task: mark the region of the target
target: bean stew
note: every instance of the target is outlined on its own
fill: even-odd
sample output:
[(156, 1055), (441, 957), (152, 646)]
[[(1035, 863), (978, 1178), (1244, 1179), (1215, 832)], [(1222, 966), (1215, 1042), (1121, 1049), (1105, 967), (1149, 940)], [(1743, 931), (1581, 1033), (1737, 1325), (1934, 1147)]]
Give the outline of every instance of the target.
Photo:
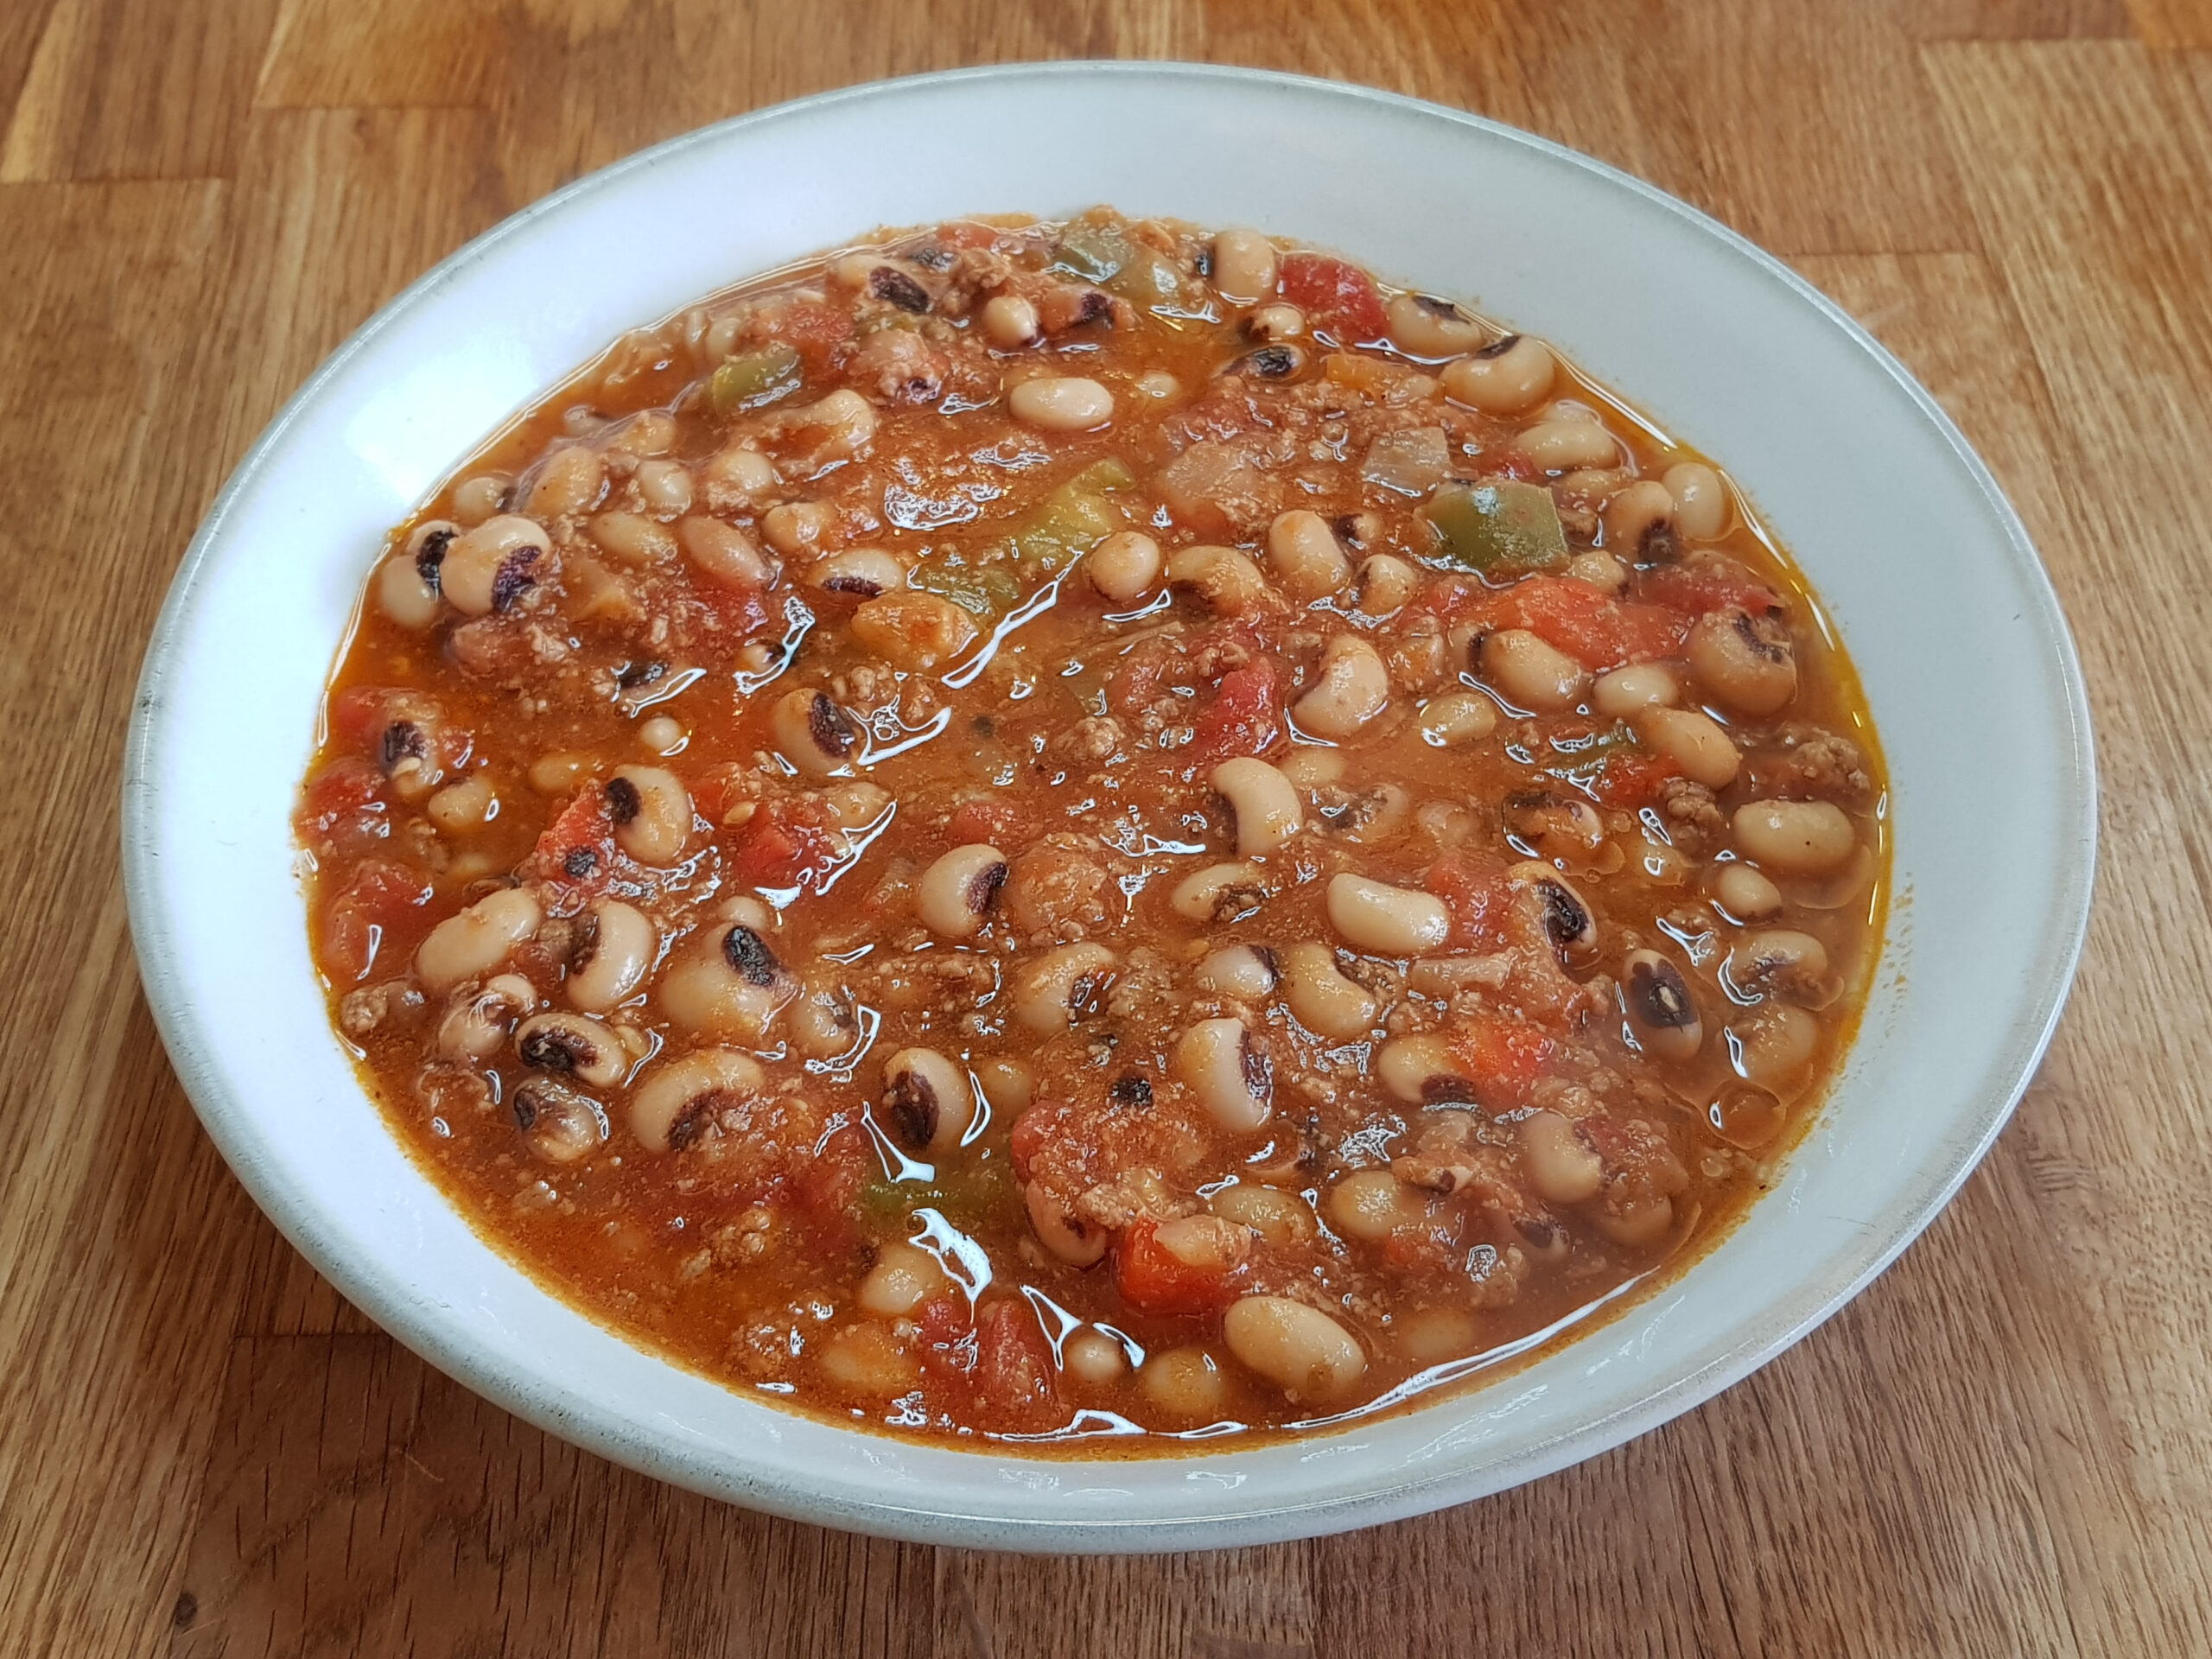
[(1287, 242), (1094, 212), (1065, 223), (983, 218), (896, 234), (733, 289), (630, 336), (495, 438), (391, 537), (335, 672), (299, 806), (314, 950), (338, 1027), (400, 1140), (488, 1240), (591, 1317), (734, 1388), (908, 1435), (1158, 1450), (1391, 1408), (1486, 1373), (1679, 1272), (1764, 1191), (1842, 1061), (1879, 947), (1886, 865), (1880, 754), (1850, 666), (1810, 592), (1727, 480), (1540, 340)]

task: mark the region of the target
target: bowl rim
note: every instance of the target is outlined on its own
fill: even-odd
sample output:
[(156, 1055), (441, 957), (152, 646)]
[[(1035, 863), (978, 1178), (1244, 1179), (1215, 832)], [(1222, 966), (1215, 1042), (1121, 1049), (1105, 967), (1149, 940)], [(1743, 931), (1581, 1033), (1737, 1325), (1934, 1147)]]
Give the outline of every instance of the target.
[[(1778, 258), (1701, 211), (1634, 175), (1548, 138), (1447, 105), (1361, 85), (1268, 70), (1181, 61), (1071, 60), (969, 67), (839, 87), (728, 118), (634, 152), (529, 203), (447, 256), (375, 312), (327, 357), (289, 398), (238, 462), (189, 543), (150, 635), (134, 697), (121, 781), (122, 865), (129, 921), (149, 1009), (175, 1069), (213, 1141), (263, 1212), (338, 1290), (424, 1361), (543, 1430), (663, 1480), (782, 1516), (918, 1541), (998, 1548), (1141, 1551), (1269, 1543), (1395, 1520), (1504, 1490), (1603, 1452), (1688, 1410), (1765, 1364), (1826, 1320), (1882, 1273), (1948, 1205), (2007, 1123), (2054, 1035), (2086, 943), (2097, 864), (2099, 786), (2090, 711), (2079, 654), (2048, 573), (2020, 518), (1963, 433), (1903, 364), (1836, 303)], [(1225, 1510), (1200, 1522), (1101, 1517), (1046, 1521), (898, 1503), (799, 1497), (773, 1482), (709, 1478), (666, 1443), (629, 1438), (586, 1412), (570, 1412), (432, 1320), (363, 1253), (324, 1233), (316, 1208), (263, 1162), (252, 1113), (199, 1039), (199, 1016), (180, 986), (155, 834), (161, 797), (156, 758), (169, 734), (168, 680), (205, 594), (207, 569), (228, 520), (305, 410), (378, 337), (510, 238), (671, 156), (743, 130), (899, 94), (979, 84), (1058, 79), (1255, 85), (1460, 124), (1626, 189), (1724, 247), (1821, 315), (1915, 404), (1982, 494), (2033, 606), (2031, 622), (2054, 668), (2063, 731), (2053, 728), (2054, 747), (2071, 752), (2050, 816), (2062, 879), (2045, 902), (2045, 936), (2055, 946), (2025, 977), (1979, 1115), (1961, 1121), (1973, 1133), (1932, 1185), (1904, 1198), (1835, 1288), (1801, 1288), (1711, 1359), (1618, 1409), (1480, 1465), (1408, 1476), (1380, 1492)], [(1056, 1457), (1052, 1466), (1083, 1467), (1084, 1461)]]

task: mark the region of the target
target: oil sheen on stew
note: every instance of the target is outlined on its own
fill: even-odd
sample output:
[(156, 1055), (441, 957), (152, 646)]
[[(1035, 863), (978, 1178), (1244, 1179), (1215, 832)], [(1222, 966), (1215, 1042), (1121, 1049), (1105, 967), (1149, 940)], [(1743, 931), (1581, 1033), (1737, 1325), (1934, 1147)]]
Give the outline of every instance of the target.
[(332, 1013), (404, 1144), (499, 1248), (594, 1317), (737, 1389), (902, 1433), (1153, 1447), (1331, 1421), (1480, 1375), (1681, 1268), (1758, 1194), (1840, 1062), (1878, 950), (1885, 867), (1879, 754), (1851, 671), (1806, 589), (1726, 480), (1535, 340), (1312, 251), (1097, 212), (1066, 224), (982, 219), (905, 233), (734, 289), (632, 336), (491, 444), (391, 539), (336, 676), (297, 817)]

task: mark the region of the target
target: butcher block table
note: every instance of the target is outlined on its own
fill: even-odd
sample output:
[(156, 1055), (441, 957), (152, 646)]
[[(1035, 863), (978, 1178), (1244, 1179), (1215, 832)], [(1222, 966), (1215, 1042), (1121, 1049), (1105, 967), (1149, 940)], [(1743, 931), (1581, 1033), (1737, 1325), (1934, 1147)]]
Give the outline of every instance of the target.
[[(5, 0), (0, 6), (0, 1655), (741, 1655), (1395, 1659), (1397, 1656), (2207, 1654), (2212, 1637), (2212, 0)], [(1028, 1559), (882, 1542), (760, 1517), (635, 1476), (514, 1420), (423, 1364), (340, 1300), (258, 1214), (203, 1135), (155, 1035), (126, 932), (114, 818), (136, 664), (192, 529), (256, 433), (319, 360), (389, 296), (465, 239), (577, 175), (698, 124), (852, 81), (965, 64), (1072, 55), (1208, 59), (1356, 79), (1477, 111), (1585, 149), (1684, 197), (1778, 254), (1860, 318), (1931, 386), (2003, 480), (2047, 559), (2084, 655), (2101, 751), (2104, 866), (2079, 988), (2019, 1114), (1951, 1208), (1867, 1294), (1782, 1358), (1698, 1411), (1562, 1475), (1427, 1519), (1280, 1548), (1134, 1559)]]

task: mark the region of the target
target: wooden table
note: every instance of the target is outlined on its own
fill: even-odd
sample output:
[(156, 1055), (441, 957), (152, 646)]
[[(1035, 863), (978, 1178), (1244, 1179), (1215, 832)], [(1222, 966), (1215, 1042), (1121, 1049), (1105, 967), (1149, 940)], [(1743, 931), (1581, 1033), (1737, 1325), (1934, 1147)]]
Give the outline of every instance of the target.
[[(2211, 1071), (2212, 766), (2212, 6), (2204, 0), (8, 0), (0, 16), (0, 560), (9, 621), (0, 676), (0, 1653), (1128, 1656), (2167, 1654), (2212, 1651)], [(1793, 262), (1903, 354), (1982, 448), (2037, 537), (2077, 631), (2096, 704), (2107, 801), (2101, 899), (2072, 1009), (2018, 1117), (1955, 1205), (1869, 1294), (1782, 1359), (1701, 1410), (1565, 1475), (1431, 1519), (1297, 1547), (1138, 1560), (1024, 1560), (887, 1544), (769, 1520), (674, 1491), (546, 1438), (433, 1373), (342, 1303), (257, 1215), (203, 1136), (157, 1043), (131, 966), (111, 825), (135, 663), (189, 531), (254, 434), (317, 360), (386, 297), (461, 240), (575, 175), (700, 122), (848, 81), (993, 59), (1116, 54), (1217, 59), (1353, 78), (1478, 110), (1576, 144), (1688, 198)]]

